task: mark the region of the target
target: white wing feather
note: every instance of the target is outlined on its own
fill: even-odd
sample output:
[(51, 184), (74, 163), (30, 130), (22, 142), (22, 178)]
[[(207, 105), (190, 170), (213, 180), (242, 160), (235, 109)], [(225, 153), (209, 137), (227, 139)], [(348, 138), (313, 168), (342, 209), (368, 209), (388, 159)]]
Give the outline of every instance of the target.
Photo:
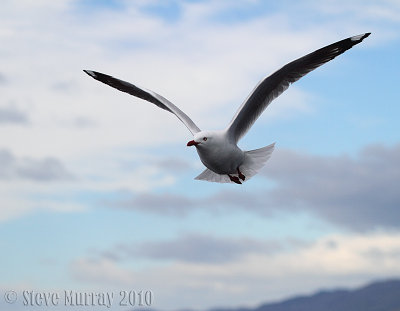
[(85, 73), (97, 80), (106, 84), (123, 92), (125, 92), (142, 99), (152, 103), (163, 109), (168, 111), (176, 115), (185, 125), (193, 135), (201, 131), (196, 125), (186, 114), (173, 104), (169, 101), (160, 95), (154, 92), (137, 86), (130, 83), (113, 77), (108, 75), (93, 71), (88, 70), (84, 70)]

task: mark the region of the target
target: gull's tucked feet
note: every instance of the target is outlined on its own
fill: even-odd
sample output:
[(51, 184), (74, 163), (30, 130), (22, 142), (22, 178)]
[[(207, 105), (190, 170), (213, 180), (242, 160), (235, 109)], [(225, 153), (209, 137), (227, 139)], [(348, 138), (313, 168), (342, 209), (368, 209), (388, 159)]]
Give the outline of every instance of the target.
[(232, 181), (238, 184), (242, 184), (238, 177), (236, 176), (232, 176), (228, 174), (229, 177), (231, 181)]
[(239, 177), (241, 180), (245, 181), (245, 177), (241, 172), (239, 169), (239, 168), (238, 166), (237, 170)]

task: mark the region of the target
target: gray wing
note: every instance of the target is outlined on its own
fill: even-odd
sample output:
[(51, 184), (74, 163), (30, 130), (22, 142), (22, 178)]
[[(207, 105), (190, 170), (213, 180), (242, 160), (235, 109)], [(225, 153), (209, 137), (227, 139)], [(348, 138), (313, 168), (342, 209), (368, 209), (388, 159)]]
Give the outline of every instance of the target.
[(190, 131), (193, 135), (200, 131), (200, 130), (192, 120), (182, 111), (169, 101), (160, 95), (152, 91), (136, 86), (132, 84), (108, 75), (93, 71), (87, 70), (83, 71), (95, 79), (119, 90), (130, 94), (134, 96), (142, 99), (152, 103), (163, 109), (168, 111), (176, 115), (185, 125)]
[(246, 133), (269, 104), (289, 87), (291, 83), (295, 82), (308, 73), (346, 51), (354, 46), (370, 35), (370, 33), (366, 33), (361, 35), (351, 37), (337, 42), (317, 50), (286, 65), (271, 75), (262, 80), (255, 88), (238, 110), (228, 126), (227, 131), (230, 138), (236, 142)]

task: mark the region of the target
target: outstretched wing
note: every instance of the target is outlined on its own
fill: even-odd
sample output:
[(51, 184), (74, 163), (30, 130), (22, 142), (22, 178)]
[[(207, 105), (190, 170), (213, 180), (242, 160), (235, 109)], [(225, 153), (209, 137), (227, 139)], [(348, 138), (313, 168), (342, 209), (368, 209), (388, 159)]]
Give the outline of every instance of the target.
[(370, 33), (366, 33), (361, 35), (351, 37), (337, 42), (317, 50), (286, 65), (268, 77), (262, 80), (255, 88), (238, 110), (228, 126), (227, 131), (230, 138), (236, 142), (246, 133), (272, 100), (276, 98), (288, 88), (290, 84), (298, 80), (306, 74), (343, 53), (357, 44), (370, 35)]
[(169, 101), (160, 95), (150, 90), (144, 89), (124, 81), (105, 74), (94, 71), (84, 70), (85, 74), (86, 73), (95, 79), (102, 82), (123, 92), (125, 92), (142, 99), (152, 103), (163, 109), (168, 111), (176, 115), (185, 125), (190, 131), (193, 135), (200, 131), (200, 130), (192, 120), (182, 111)]

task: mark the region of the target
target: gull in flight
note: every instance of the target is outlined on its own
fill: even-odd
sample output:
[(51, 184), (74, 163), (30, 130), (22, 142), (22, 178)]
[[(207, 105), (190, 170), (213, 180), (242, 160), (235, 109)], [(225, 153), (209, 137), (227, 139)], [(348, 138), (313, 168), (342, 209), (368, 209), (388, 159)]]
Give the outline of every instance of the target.
[(290, 84), (298, 80), (306, 74), (348, 50), (371, 34), (366, 33), (342, 40), (317, 50), (287, 64), (277, 71), (262, 80), (258, 84), (239, 108), (229, 124), (225, 129), (216, 131), (207, 130), (203, 131), (181, 110), (165, 98), (152, 91), (95, 71), (85, 70), (83, 71), (95, 79), (119, 90), (152, 103), (161, 108), (175, 114), (178, 119), (182, 121), (192, 134), (194, 139), (188, 142), (186, 146), (195, 146), (202, 163), (207, 167), (196, 179), (214, 182), (242, 184), (256, 174), (266, 163), (274, 149), (274, 143), (262, 148), (248, 151), (241, 150), (237, 145), (238, 141), (242, 138), (261, 114), (272, 101), (288, 88)]

